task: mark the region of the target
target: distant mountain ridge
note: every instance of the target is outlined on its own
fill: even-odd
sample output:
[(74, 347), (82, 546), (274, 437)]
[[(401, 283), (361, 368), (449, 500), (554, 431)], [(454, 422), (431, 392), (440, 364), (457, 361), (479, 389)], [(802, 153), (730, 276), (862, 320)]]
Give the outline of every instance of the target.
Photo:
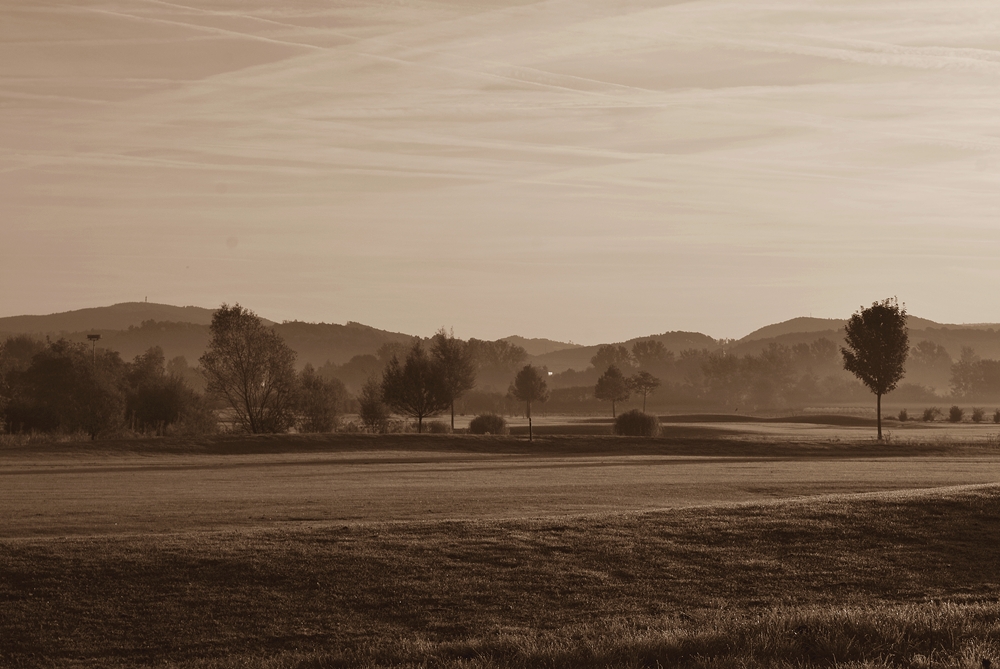
[(179, 307), (170, 305), (144, 302), (127, 302), (104, 307), (87, 308), (47, 315), (26, 315), (0, 318), (0, 333), (50, 334), (64, 332), (77, 332), (87, 330), (123, 330), (149, 320), (209, 325), (215, 310), (192, 306)]
[[(20, 334), (85, 341), (88, 333), (102, 334), (101, 346), (118, 351), (126, 361), (156, 345), (162, 346), (167, 359), (183, 355), (192, 366), (203, 353), (209, 339), (208, 327), (215, 310), (192, 306), (181, 307), (143, 302), (132, 302), (47, 315), (29, 315), (0, 318), (0, 338)], [(276, 329), (296, 352), (300, 366), (309, 363), (318, 367), (328, 362), (340, 365), (359, 355), (373, 355), (385, 343), (411, 343), (417, 336), (382, 330), (351, 321), (345, 324), (286, 322), (278, 324), (262, 319)], [(756, 354), (772, 343), (790, 346), (826, 338), (838, 345), (842, 343), (846, 320), (801, 317), (763, 327), (738, 340), (724, 342), (700, 333), (676, 331), (633, 338), (616, 344), (630, 349), (636, 341), (657, 340), (676, 355), (686, 349), (724, 350), (735, 355)], [(963, 346), (971, 346), (981, 357), (1000, 359), (1000, 324), (949, 325), (909, 316), (911, 346), (926, 339), (945, 347), (954, 360), (959, 358)], [(584, 372), (600, 346), (587, 346), (544, 339), (511, 335), (503, 339), (526, 349), (531, 363), (558, 373), (571, 369)]]
[(576, 344), (560, 342), (543, 338), (527, 338), (515, 335), (504, 337), (503, 340), (513, 345), (519, 346), (525, 349), (529, 356), (540, 356), (559, 351), (583, 348), (585, 346)]

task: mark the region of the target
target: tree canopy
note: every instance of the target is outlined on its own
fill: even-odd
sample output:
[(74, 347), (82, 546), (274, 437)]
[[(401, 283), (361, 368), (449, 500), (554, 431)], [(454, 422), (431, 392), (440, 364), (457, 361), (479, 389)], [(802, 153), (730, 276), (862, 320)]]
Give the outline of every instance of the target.
[(905, 305), (900, 305), (895, 298), (887, 298), (853, 314), (846, 324), (846, 347), (841, 348), (845, 369), (854, 375), (877, 396), (877, 439), (882, 440), (881, 417), (881, 396), (895, 389), (905, 371), (904, 366), (909, 350), (909, 341)]
[(451, 428), (454, 432), (455, 401), (468, 391), (475, 387), (476, 379), (476, 367), (468, 344), (448, 333), (442, 328), (432, 338), (431, 350), (434, 360), (439, 367), (443, 378), (449, 401), (451, 418)]
[(265, 325), (255, 313), (236, 304), (231, 307), (223, 304), (213, 317), (210, 327), (210, 339), (206, 353), (199, 358), (208, 382), (209, 392), (224, 400), (233, 411), (238, 424), (248, 433), (273, 433), (284, 432), (293, 425), (296, 384), (296, 376), (294, 368), (295, 355), (278, 333)]
[(395, 355), (390, 361), (383, 372), (382, 387), (384, 402), (395, 412), (415, 418), (418, 423), (418, 432), (422, 432), (423, 419), (440, 413), (450, 406), (451, 396), (442, 368), (431, 359), (418, 341), (411, 347), (403, 364)]
[(648, 394), (652, 394), (661, 384), (660, 380), (647, 371), (643, 370), (633, 375), (629, 380), (629, 384), (636, 392), (640, 392), (643, 397), (643, 407), (642, 412), (645, 413), (646, 407), (646, 398)]
[(611, 402), (613, 419), (616, 415), (615, 407), (617, 402), (625, 401), (630, 397), (632, 388), (628, 380), (616, 365), (610, 365), (603, 375), (599, 378), (595, 387), (595, 397), (600, 400)]
[(531, 406), (532, 402), (545, 402), (549, 396), (546, 380), (538, 369), (529, 364), (519, 371), (509, 389), (509, 394), (515, 398), (526, 403), (526, 414), (529, 421), (529, 441), (533, 441)]

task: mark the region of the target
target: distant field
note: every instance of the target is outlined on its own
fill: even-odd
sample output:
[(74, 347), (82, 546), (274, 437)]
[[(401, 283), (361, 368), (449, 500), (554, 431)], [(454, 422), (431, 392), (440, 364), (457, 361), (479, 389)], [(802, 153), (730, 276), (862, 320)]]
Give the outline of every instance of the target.
[(983, 441), (876, 444), (871, 441), (790, 441), (712, 436), (634, 440), (607, 437), (552, 437), (536, 440), (416, 435), (337, 435), (45, 444), (0, 449), (0, 667), (161, 667), (278, 669), (337, 667), (604, 667), (831, 666), (917, 666), (972, 667), (983, 657), (1000, 658), (1000, 604), (1000, 450)]
[(224, 438), (195, 442), (169, 440), (45, 445), (0, 451), (0, 536), (11, 537), (133, 533), (163, 533), (285, 525), (519, 518), (635, 511), (827, 494), (930, 488), (1000, 481), (1000, 450), (983, 442), (876, 445), (872, 441), (830, 442), (717, 438), (694, 427), (682, 434), (701, 435), (649, 440), (608, 437), (545, 437), (532, 443), (520, 439), (433, 435)]

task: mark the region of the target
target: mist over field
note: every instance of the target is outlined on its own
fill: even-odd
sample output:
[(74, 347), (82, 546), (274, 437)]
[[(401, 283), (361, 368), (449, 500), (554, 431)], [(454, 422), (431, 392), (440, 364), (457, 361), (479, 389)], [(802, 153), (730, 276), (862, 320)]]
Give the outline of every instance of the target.
[(594, 343), (680, 328), (736, 338), (762, 324), (804, 314), (841, 318), (874, 299), (896, 294), (915, 312), (943, 323), (1000, 321), (1000, 308), (983, 298), (997, 277), (1000, 146), (994, 132), (1000, 96), (996, 30), (1000, 9), (986, 0), (724, 2), (720, 0), (400, 2), (86, 0), (72, 3), (12, 2), (0, 6), (0, 285), (0, 314), (44, 313), (139, 299), (204, 306), (239, 300), (278, 320), (359, 321), (393, 331), (431, 332), (448, 323), (463, 337), (495, 338), (511, 334)]

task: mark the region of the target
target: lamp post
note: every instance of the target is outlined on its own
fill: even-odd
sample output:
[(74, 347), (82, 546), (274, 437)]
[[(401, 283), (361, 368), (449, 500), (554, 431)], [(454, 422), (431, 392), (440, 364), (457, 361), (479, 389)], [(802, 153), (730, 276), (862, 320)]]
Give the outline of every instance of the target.
[(88, 334), (87, 339), (91, 341), (93, 350), (93, 362), (94, 368), (96, 371), (96, 344), (101, 338), (101, 334), (98, 334)]

